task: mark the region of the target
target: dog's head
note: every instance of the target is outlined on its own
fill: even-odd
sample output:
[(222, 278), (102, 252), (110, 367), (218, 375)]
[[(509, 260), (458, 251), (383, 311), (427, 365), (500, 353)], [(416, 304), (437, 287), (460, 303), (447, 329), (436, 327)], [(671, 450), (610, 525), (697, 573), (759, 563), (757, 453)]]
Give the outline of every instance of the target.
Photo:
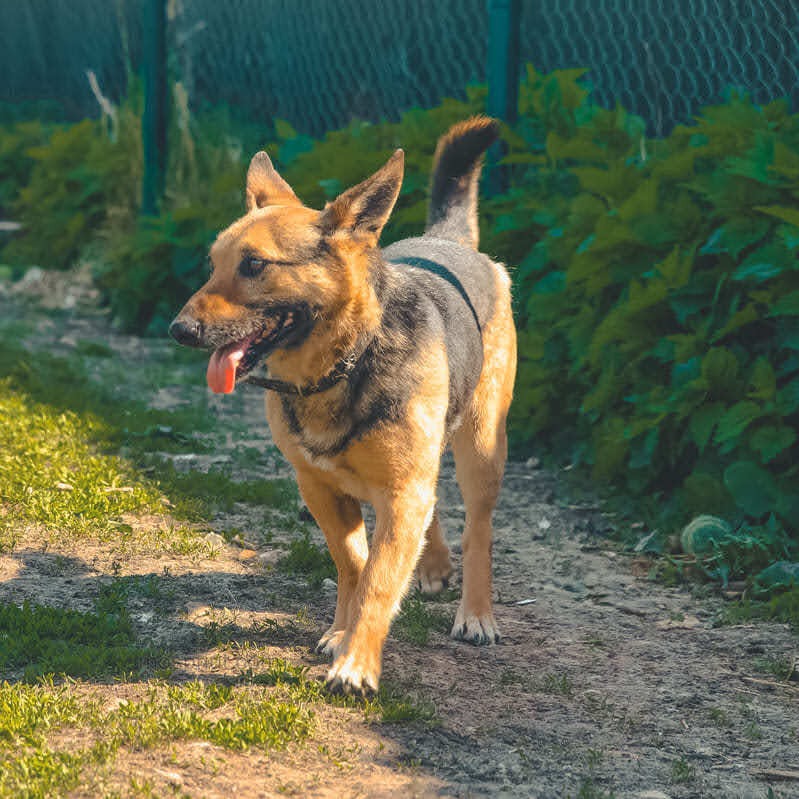
[[(257, 153), (249, 167), (246, 185), (247, 214), (220, 233), (210, 251), (211, 274), (205, 285), (191, 297), (170, 326), (170, 333), (180, 344), (213, 350), (208, 369), (208, 385), (217, 393), (231, 393), (236, 382), (266, 358), (290, 379), (314, 379), (314, 369), (324, 371), (335, 361), (335, 351), (347, 348), (364, 329), (379, 322), (379, 310), (370, 279), (370, 269), (381, 232), (395, 204), (402, 181), (403, 153), (399, 149), (380, 170), (363, 182), (340, 195), (321, 212), (305, 207), (275, 169), (266, 152)], [(296, 362), (297, 369), (288, 368), (289, 361)]]

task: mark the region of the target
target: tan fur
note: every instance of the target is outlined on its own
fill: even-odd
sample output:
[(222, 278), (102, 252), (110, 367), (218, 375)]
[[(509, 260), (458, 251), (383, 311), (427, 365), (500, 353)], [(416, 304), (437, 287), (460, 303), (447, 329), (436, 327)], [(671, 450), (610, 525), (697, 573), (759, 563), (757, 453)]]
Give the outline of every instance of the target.
[[(491, 517), (501, 482), (507, 450), (505, 424), (515, 374), (516, 346), (511, 310), (509, 280), (503, 266), (495, 265), (497, 307), (483, 328), (484, 360), (479, 382), (450, 443), (446, 437), (449, 385), (448, 362), (443, 340), (430, 339), (403, 365), (402, 384), (414, 387), (401, 418), (366, 429), (339, 452), (334, 446), (342, 431), (341, 409), (346, 393), (343, 382), (296, 403), (291, 428), (280, 395), (266, 392), (266, 412), (274, 440), (296, 471), (300, 492), (325, 536), (338, 572), (338, 599), (332, 625), (319, 641), (318, 649), (334, 657), (327, 681), (334, 689), (362, 693), (378, 689), (383, 646), (391, 623), (415, 571), (423, 590), (441, 590), (453, 568), (435, 505), (440, 456), (448, 443), (452, 445), (465, 506), (463, 599), (451, 634), (479, 643), (493, 643), (498, 637), (492, 609), (491, 566)], [(214, 270), (206, 285), (191, 298), (179, 317), (194, 320), (220, 340), (210, 342), (215, 348), (248, 335), (253, 323), (248, 319), (260, 296), (285, 303), (300, 300), (316, 310), (311, 334), (295, 347), (275, 350), (265, 357), (271, 377), (299, 385), (318, 382), (353, 346), (379, 330), (383, 312), (370, 279), (370, 258), (401, 185), (402, 155), (399, 151), (382, 169), (319, 212), (303, 207), (263, 153), (254, 158), (247, 180), (248, 214), (220, 234), (210, 251)], [(280, 264), (279, 268), (265, 270), (255, 279), (241, 276), (239, 265), (245, 252)], [(376, 511), (376, 527), (369, 547), (359, 502), (369, 502)], [(326, 246), (318, 246), (321, 230)], [(314, 452), (337, 452), (321, 457)]]

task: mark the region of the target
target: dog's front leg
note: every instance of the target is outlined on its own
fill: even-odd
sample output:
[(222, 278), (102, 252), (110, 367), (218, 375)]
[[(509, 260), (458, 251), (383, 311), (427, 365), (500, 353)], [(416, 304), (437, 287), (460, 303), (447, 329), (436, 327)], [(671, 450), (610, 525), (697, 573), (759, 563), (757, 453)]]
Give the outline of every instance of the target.
[(381, 669), (382, 651), (392, 618), (398, 612), (402, 598), (411, 580), (435, 506), (435, 481), (405, 485), (400, 492), (388, 493), (375, 503), (376, 525), (368, 559), (357, 586), (350, 609), (350, 621), (337, 656), (328, 674), (327, 681), (331, 690), (347, 693), (366, 694), (377, 690)]
[(298, 470), (297, 475), (299, 489), (308, 508), (322, 530), (338, 572), (336, 609), (333, 623), (317, 644), (316, 651), (330, 655), (335, 655), (345, 631), (349, 624), (351, 602), (368, 554), (368, 544), (360, 505), (357, 500), (335, 491), (312, 472)]

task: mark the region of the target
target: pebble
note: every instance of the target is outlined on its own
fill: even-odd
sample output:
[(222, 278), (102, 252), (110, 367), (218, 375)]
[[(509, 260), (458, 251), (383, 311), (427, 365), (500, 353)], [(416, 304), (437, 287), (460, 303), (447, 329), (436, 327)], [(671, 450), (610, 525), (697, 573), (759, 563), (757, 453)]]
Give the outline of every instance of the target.
[(226, 541), (221, 535), (217, 533), (212, 532), (204, 535), (204, 541), (210, 544), (215, 547), (222, 548), (226, 546)]
[(240, 562), (244, 562), (249, 561), (255, 559), (258, 555), (257, 551), (250, 549), (243, 549), (238, 553), (237, 558)]
[(337, 585), (335, 581), (330, 578), (324, 578), (321, 588), (324, 592), (329, 593), (337, 593)]

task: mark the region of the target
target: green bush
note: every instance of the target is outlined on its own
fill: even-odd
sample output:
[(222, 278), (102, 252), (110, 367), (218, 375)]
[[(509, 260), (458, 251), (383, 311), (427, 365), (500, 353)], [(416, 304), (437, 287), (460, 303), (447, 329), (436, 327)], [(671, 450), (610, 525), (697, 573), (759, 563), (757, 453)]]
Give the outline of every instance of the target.
[(543, 78), (531, 71), (523, 96), (523, 111), (544, 124), (521, 123), (519, 134), (534, 156), (540, 156), (530, 176), (496, 204), (495, 243), (518, 236), (535, 244), (517, 259), (516, 290), (521, 356), (512, 426), (517, 441), (537, 441), (591, 469), (592, 476), (637, 498), (648, 510), (651, 523), (668, 532), (698, 512), (722, 514), (738, 528), (741, 542), (722, 577), (760, 567), (770, 559), (796, 557), (799, 510), (799, 267), (796, 257), (799, 240), (799, 116), (789, 114), (782, 100), (760, 108), (734, 94), (726, 104), (705, 109), (694, 125), (677, 127), (666, 140), (646, 142), (640, 121), (620, 110), (597, 109), (564, 72)]
[[(25, 184), (11, 203), (11, 212), (15, 220), (22, 224), (21, 234), (12, 239), (2, 251), (2, 259), (17, 264), (39, 264), (46, 267), (63, 268), (70, 266), (85, 247), (97, 238), (98, 231), (107, 219), (116, 215), (131, 215), (136, 207), (141, 173), (141, 155), (139, 115), (131, 103), (120, 108), (116, 139), (112, 140), (103, 121), (85, 120), (72, 126), (55, 128), (49, 137), (40, 136), (40, 144), (25, 149), (24, 156), (33, 162)], [(14, 137), (6, 133), (1, 138), (0, 152), (13, 143)]]

